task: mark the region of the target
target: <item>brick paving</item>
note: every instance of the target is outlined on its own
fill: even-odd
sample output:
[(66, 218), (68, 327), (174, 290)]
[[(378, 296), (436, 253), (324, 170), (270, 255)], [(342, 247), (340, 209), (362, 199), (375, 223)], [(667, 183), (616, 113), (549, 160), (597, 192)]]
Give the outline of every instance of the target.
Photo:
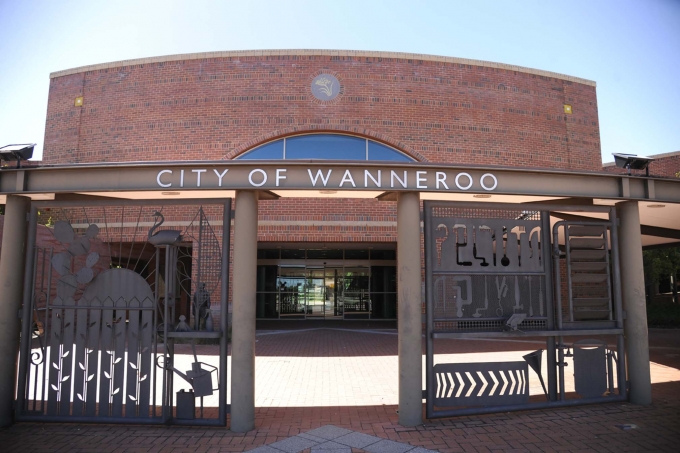
[[(404, 428), (397, 424), (396, 387), (396, 335), (389, 331), (362, 332), (330, 329), (313, 329), (304, 331), (258, 332), (257, 353), (257, 390), (256, 429), (248, 433), (233, 433), (225, 428), (21, 423), (0, 431), (0, 452), (126, 452), (239, 452), (259, 448), (259, 452), (279, 453), (287, 448), (307, 452), (328, 448), (335, 451), (416, 452), (425, 449), (443, 452), (530, 451), (679, 451), (680, 440), (680, 330), (650, 330), (650, 354), (652, 363), (653, 405), (645, 407), (621, 403), (432, 420), (417, 428)], [(438, 346), (436, 353), (460, 358), (511, 357), (539, 348), (542, 344), (521, 338), (510, 342), (470, 341), (447, 341)], [(308, 432), (327, 425), (394, 442), (375, 442), (360, 449), (341, 440), (311, 445), (286, 440), (301, 434), (310, 439)], [(215, 351), (204, 346), (200, 354), (211, 356)], [(532, 394), (541, 388), (531, 382)]]

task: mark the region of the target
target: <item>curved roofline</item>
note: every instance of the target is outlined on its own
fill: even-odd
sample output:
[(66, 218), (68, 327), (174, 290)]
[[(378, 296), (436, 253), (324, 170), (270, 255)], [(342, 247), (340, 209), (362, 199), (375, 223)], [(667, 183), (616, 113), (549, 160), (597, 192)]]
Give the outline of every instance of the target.
[(54, 72), (50, 74), (50, 78), (55, 78), (90, 71), (136, 65), (175, 61), (215, 58), (259, 57), (268, 56), (317, 56), (378, 58), (408, 60), (416, 60), (480, 66), (514, 71), (565, 80), (595, 87), (597, 83), (590, 80), (558, 73), (519, 66), (471, 59), (399, 52), (342, 50), (284, 49), (278, 50), (223, 51), (181, 54), (126, 60), (83, 66)]

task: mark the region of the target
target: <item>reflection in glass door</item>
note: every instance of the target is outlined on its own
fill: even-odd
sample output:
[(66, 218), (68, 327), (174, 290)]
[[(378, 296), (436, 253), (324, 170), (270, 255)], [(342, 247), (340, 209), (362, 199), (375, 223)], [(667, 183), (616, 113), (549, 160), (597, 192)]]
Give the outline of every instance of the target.
[(306, 314), (308, 318), (327, 318), (342, 317), (342, 301), (339, 295), (339, 290), (341, 286), (339, 283), (342, 279), (342, 268), (336, 268), (324, 267), (322, 268), (308, 268), (308, 276), (305, 287), (307, 306)]
[(397, 316), (396, 267), (389, 265), (376, 266), (348, 265), (343, 266), (338, 264), (331, 266), (320, 264), (310, 266), (302, 264), (258, 265), (256, 307), (257, 319), (266, 319), (393, 319)]
[(341, 296), (343, 303), (345, 319), (369, 319), (371, 308), (369, 292), (369, 267), (345, 267), (342, 282), (342, 291)]

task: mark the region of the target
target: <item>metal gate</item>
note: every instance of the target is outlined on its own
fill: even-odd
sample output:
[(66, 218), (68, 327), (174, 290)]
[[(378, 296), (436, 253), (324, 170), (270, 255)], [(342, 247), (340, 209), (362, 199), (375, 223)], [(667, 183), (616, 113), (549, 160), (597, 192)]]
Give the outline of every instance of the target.
[[(625, 400), (627, 396), (623, 341), (623, 316), (620, 291), (616, 212), (614, 207), (541, 206), (533, 210), (525, 205), (485, 203), (424, 202), (426, 298), (426, 394), (428, 418)], [(545, 342), (546, 360), (541, 349), (501, 362), (439, 363), (434, 351), (440, 339), (531, 339)], [(586, 210), (597, 212), (604, 220), (593, 220), (564, 213)], [(565, 379), (566, 369), (573, 370), (573, 379)], [(541, 384), (532, 391), (531, 381)], [(558, 221), (551, 227), (551, 216)]]
[(17, 394), (16, 419), (28, 421), (155, 423), (202, 425), (226, 425), (227, 404), (228, 286), (231, 199), (218, 200), (128, 201), (33, 202), (28, 240), (26, 289), (22, 317), (22, 335)]

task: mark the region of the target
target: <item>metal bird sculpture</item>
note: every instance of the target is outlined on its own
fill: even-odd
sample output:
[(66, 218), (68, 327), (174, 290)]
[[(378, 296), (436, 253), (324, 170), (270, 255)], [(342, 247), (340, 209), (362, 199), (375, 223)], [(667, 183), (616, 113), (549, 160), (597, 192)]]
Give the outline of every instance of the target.
[(156, 211), (153, 216), (156, 217), (155, 223), (148, 233), (148, 242), (155, 246), (161, 246), (176, 245), (182, 241), (182, 236), (180, 231), (174, 230), (166, 230), (156, 231), (165, 221), (164, 217), (160, 212)]

